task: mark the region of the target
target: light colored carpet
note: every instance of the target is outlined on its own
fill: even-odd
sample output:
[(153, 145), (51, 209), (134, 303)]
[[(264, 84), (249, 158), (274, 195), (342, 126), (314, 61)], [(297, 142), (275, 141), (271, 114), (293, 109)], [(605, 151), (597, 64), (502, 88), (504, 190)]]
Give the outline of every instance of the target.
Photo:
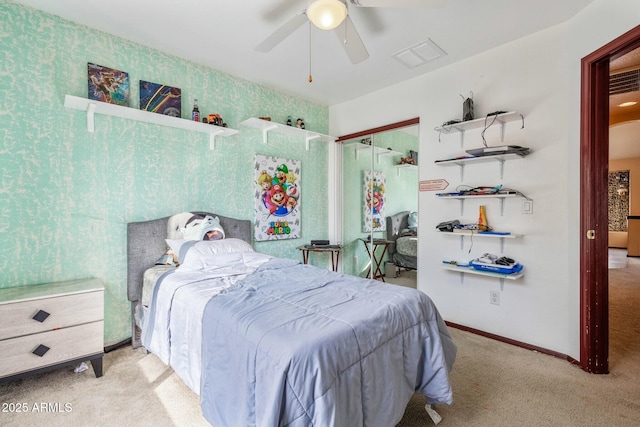
[(417, 289), (417, 272), (414, 270), (402, 270), (397, 277), (391, 276), (385, 276), (385, 282), (412, 288)]
[[(628, 268), (610, 270), (611, 328), (610, 375), (589, 375), (566, 361), (455, 329), (450, 329), (458, 348), (458, 357), (451, 376), (455, 402), (450, 406), (439, 405), (435, 408), (444, 417), (439, 426), (581, 426), (640, 426), (640, 300), (640, 261), (631, 259)], [(96, 380), (91, 369), (75, 375), (72, 367), (0, 385), (0, 423), (3, 427), (44, 426), (48, 427), (95, 426), (208, 426), (202, 416), (197, 395), (187, 388), (176, 375), (153, 355), (143, 353), (127, 346), (106, 354), (104, 362), (104, 376)], [(432, 426), (432, 422), (424, 410), (424, 398), (414, 395), (398, 427)], [(15, 412), (16, 405), (27, 409), (23, 412)], [(42, 412), (43, 405), (50, 410)]]
[(626, 268), (628, 264), (627, 251), (626, 249), (613, 248), (609, 248), (608, 253), (608, 268), (611, 269), (622, 268)]

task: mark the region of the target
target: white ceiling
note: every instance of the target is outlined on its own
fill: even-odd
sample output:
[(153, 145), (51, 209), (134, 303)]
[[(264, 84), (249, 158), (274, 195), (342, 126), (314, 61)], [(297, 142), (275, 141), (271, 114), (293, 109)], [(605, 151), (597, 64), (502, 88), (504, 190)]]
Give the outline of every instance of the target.
[[(308, 83), (309, 67), (309, 26), (305, 24), (268, 53), (255, 52), (255, 47), (297, 12), (306, 8), (307, 0), (178, 0), (54, 0), (13, 0), (21, 3), (158, 50), (327, 106), (343, 102), (419, 75), (568, 20), (593, 0), (449, 0), (441, 8), (367, 8), (349, 7), (349, 13), (369, 53), (369, 59), (355, 65), (351, 64), (335, 34), (312, 27), (311, 61), (312, 83)], [(444, 58), (410, 69), (391, 57), (393, 53), (430, 38), (448, 54)]]

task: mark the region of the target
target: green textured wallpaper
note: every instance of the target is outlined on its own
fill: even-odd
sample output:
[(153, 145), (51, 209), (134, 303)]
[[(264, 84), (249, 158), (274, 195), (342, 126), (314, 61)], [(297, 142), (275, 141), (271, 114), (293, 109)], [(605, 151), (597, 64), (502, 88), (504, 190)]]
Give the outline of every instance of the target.
[[(367, 253), (363, 243), (357, 238), (364, 238), (370, 235), (363, 230), (363, 205), (364, 201), (363, 182), (363, 172), (372, 168), (372, 149), (356, 144), (363, 138), (358, 139), (344, 142), (343, 161), (344, 197), (343, 212), (344, 237), (343, 264), (345, 273), (364, 276), (369, 266)], [(397, 169), (396, 166), (400, 159), (399, 156), (373, 156), (373, 170), (385, 173), (386, 182), (385, 215), (392, 215), (401, 211), (417, 211), (418, 205), (418, 169)], [(399, 130), (395, 130), (376, 134), (373, 139), (374, 145), (384, 149), (388, 148), (401, 153), (405, 156), (409, 156), (409, 150), (417, 151), (419, 144), (418, 137)], [(386, 238), (386, 232), (374, 232), (375, 238)]]
[[(156, 218), (187, 210), (211, 210), (224, 215), (253, 220), (253, 160), (255, 153), (300, 160), (304, 187), (301, 193), (302, 224), (301, 239), (255, 243), (256, 249), (273, 255), (301, 259), (295, 247), (311, 239), (325, 238), (327, 227), (327, 190), (324, 178), (327, 174), (327, 143), (311, 142), (309, 151), (305, 151), (305, 139), (270, 133), (268, 144), (262, 144), (262, 132), (239, 124), (248, 117), (269, 116), (282, 124), (288, 115), (304, 118), (307, 129), (326, 134), (329, 109), (234, 77), (8, 1), (0, 0), (0, 237), (5, 256), (0, 259), (0, 288), (97, 276), (106, 283), (105, 344), (112, 344), (130, 336), (129, 304), (126, 298), (126, 223)], [(65, 94), (87, 98), (87, 62), (128, 71), (131, 84), (131, 107), (138, 108), (138, 80), (146, 80), (182, 88), (182, 117), (189, 117), (193, 99), (198, 98), (201, 114), (219, 113), (238, 134), (227, 138), (217, 138), (215, 151), (209, 150), (209, 135), (96, 114), (96, 133), (88, 133), (85, 112), (64, 108)], [(317, 256), (314, 263), (327, 261)]]

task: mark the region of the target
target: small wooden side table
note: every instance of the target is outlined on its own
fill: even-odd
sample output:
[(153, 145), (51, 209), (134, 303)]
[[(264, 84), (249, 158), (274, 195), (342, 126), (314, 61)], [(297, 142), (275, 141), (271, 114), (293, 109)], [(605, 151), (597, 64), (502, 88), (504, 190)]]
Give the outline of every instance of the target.
[[(364, 244), (368, 254), (371, 259), (372, 257), (372, 263), (367, 272), (366, 275), (368, 277), (373, 267), (373, 279), (381, 278), (383, 282), (385, 282), (384, 275), (381, 270), (381, 264), (383, 260), (389, 245), (393, 243), (392, 241), (384, 239), (373, 239), (373, 241), (368, 238), (359, 238)], [(378, 247), (382, 247), (382, 252), (378, 251)], [(375, 255), (379, 252), (379, 257)], [(372, 244), (372, 248), (370, 247)]]
[(343, 247), (342, 245), (332, 245), (320, 246), (305, 245), (295, 248), (302, 251), (303, 261), (304, 265), (308, 263), (309, 252), (329, 252), (331, 255), (332, 267), (332, 271), (336, 272), (338, 267), (339, 257)]

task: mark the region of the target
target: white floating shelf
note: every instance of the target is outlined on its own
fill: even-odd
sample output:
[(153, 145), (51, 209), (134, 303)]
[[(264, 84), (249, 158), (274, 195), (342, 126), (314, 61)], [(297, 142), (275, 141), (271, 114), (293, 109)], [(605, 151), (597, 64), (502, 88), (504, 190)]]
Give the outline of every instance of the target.
[(486, 271), (478, 270), (471, 267), (464, 267), (449, 265), (444, 265), (440, 267), (446, 270), (462, 273), (478, 275), (497, 278), (504, 279), (512, 280), (516, 280), (524, 276), (524, 274), (522, 271), (517, 273), (506, 274)]
[(395, 166), (397, 170), (397, 176), (399, 176), (402, 169), (407, 170), (418, 170), (418, 166), (417, 165), (405, 164), (401, 164)]
[(506, 123), (520, 120), (524, 120), (522, 115), (514, 111), (504, 113), (456, 123), (435, 127), (434, 130), (440, 133), (454, 133), (459, 132), (461, 135), (461, 146), (464, 142), (464, 132), (472, 129), (487, 128), (494, 125), (499, 125), (501, 128), (501, 140), (504, 140), (504, 130)]
[(456, 123), (449, 125), (445, 125), (434, 128), (435, 131), (440, 132), (448, 133), (461, 132), (472, 129), (483, 128), (487, 125), (491, 124), (495, 117), (493, 124), (505, 124), (512, 121), (521, 120), (521, 114), (514, 111), (507, 112), (493, 116), (489, 116), (471, 120)]
[(463, 195), (441, 196), (436, 196), (440, 199), (477, 199), (496, 198), (500, 199), (518, 197), (523, 197), (519, 194), (484, 194), (482, 195)]
[(525, 274), (521, 271), (517, 273), (505, 274), (486, 271), (477, 270), (471, 267), (463, 267), (443, 264), (441, 268), (446, 270), (460, 273), (460, 279), (462, 284), (464, 278), (464, 274), (469, 274), (482, 276), (495, 278), (500, 279), (501, 289), (503, 289), (504, 284), (504, 280), (516, 280), (522, 278)]
[(302, 137), (305, 138), (305, 145), (307, 152), (309, 149), (309, 142), (312, 140), (327, 142), (333, 142), (338, 138), (332, 136), (326, 135), (295, 127), (257, 118), (248, 118), (239, 124), (262, 130), (263, 135), (263, 143), (267, 144), (268, 138), (268, 132), (276, 132), (290, 136)]
[(437, 196), (438, 199), (454, 199), (460, 201), (461, 209), (460, 208), (461, 215), (464, 215), (464, 201), (467, 199), (482, 199), (495, 198), (500, 200), (500, 206), (501, 216), (503, 215), (504, 209), (504, 199), (508, 198), (519, 197), (524, 197), (523, 195), (518, 193), (519, 194), (497, 194), (475, 195), (463, 195), (441, 196)]
[(377, 156), (377, 162), (380, 163), (380, 157), (388, 156), (393, 157), (398, 156), (402, 156), (403, 153), (385, 148), (373, 146), (369, 144), (365, 144), (360, 142), (356, 142), (352, 143), (344, 144), (345, 147), (352, 147), (355, 149), (356, 159), (358, 159), (360, 151), (373, 149), (374, 154)]
[(467, 230), (462, 231), (452, 232), (437, 232), (438, 234), (454, 236), (464, 236), (471, 235), (475, 237), (488, 238), (502, 238), (513, 239), (522, 237), (522, 234), (502, 234), (480, 233), (476, 231)]
[(470, 236), (470, 238), (500, 238), (500, 250), (502, 254), (504, 247), (504, 239), (513, 239), (522, 237), (522, 234), (502, 234), (480, 233), (476, 231), (472, 230), (461, 230), (463, 231), (449, 232), (436, 232), (440, 234), (452, 236), (460, 236), (460, 241), (461, 251), (464, 247), (464, 236)]
[(507, 154), (490, 155), (474, 157), (464, 157), (453, 159), (436, 161), (435, 164), (441, 166), (456, 166), (460, 167), (460, 171), (461, 181), (464, 181), (464, 168), (466, 164), (473, 163), (485, 163), (494, 162), (499, 164), (500, 172), (500, 179), (503, 179), (504, 167), (504, 162), (507, 160), (517, 159), (525, 156), (511, 152)]
[(203, 133), (210, 135), (210, 149), (215, 149), (215, 137), (220, 136), (227, 137), (238, 133), (238, 130), (189, 120), (113, 104), (111, 104), (70, 95), (66, 95), (64, 107), (88, 112), (87, 113), (87, 129), (90, 133), (95, 131), (95, 122), (94, 115), (97, 114), (116, 117), (148, 123)]
[(445, 160), (436, 161), (435, 164), (441, 166), (463, 166), (468, 163), (480, 163), (499, 162), (503, 162), (506, 160), (514, 159), (523, 158), (524, 156), (514, 153), (507, 153), (509, 154), (490, 155), (474, 157), (464, 157), (455, 159)]

